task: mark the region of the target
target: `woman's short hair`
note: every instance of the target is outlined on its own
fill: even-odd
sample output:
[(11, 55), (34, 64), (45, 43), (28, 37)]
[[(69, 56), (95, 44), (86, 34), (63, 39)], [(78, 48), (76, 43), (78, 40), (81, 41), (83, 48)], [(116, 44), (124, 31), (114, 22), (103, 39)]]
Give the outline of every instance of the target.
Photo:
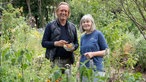
[(95, 30), (96, 28), (96, 26), (93, 18), (91, 14), (87, 14), (83, 16), (80, 21), (79, 29), (81, 33), (85, 31), (82, 26), (83, 21), (90, 20), (92, 22), (92, 26), (90, 30), (91, 32)]
[[(68, 14), (69, 12), (69, 18), (71, 14), (71, 13), (69, 4), (66, 2), (60, 2), (57, 7), (55, 12), (57, 12), (60, 6), (63, 5), (67, 5), (69, 9)], [(57, 17), (57, 16), (56, 15), (56, 17)]]

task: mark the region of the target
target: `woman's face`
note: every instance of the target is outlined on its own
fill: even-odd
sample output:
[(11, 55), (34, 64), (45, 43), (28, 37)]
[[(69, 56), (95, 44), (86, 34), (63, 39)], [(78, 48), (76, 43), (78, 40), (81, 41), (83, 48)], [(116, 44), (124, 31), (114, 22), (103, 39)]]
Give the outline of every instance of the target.
[(92, 24), (91, 20), (85, 20), (82, 22), (82, 26), (83, 30), (88, 31), (90, 31), (92, 26)]

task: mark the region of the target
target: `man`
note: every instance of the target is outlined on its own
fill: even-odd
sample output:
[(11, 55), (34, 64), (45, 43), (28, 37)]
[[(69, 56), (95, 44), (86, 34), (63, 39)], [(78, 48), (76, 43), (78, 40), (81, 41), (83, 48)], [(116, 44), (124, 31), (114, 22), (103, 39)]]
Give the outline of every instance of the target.
[[(56, 13), (57, 19), (51, 22), (46, 26), (42, 41), (42, 45), (45, 49), (46, 47), (46, 53), (45, 55), (48, 60), (49, 58), (52, 63), (53, 61), (53, 66), (56, 65), (62, 68), (66, 68), (65, 64), (66, 65), (70, 65), (74, 63), (74, 58), (73, 51), (77, 49), (78, 48), (78, 44), (77, 33), (76, 29), (73, 23), (69, 22), (68, 19), (71, 13), (70, 14), (70, 9), (69, 4), (65, 2), (61, 2), (58, 6), (56, 10)], [(70, 44), (71, 43), (73, 44), (73, 48), (70, 48), (72, 49), (68, 51), (63, 47), (67, 44)], [(62, 72), (64, 73), (64, 69)]]

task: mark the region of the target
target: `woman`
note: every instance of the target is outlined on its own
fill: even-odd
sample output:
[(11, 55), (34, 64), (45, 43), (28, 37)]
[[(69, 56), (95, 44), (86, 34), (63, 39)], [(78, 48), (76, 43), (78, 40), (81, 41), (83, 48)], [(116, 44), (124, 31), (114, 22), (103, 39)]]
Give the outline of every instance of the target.
[[(102, 73), (104, 72), (103, 67), (103, 57), (106, 53), (108, 46), (104, 37), (104, 36), (101, 31), (96, 30), (96, 28), (93, 17), (89, 14), (87, 14), (83, 16), (80, 21), (80, 31), (81, 33), (85, 32), (84, 33), (81, 37), (80, 48), (81, 57), (80, 58), (80, 67), (83, 66), (84, 63), (86, 67), (89, 68), (91, 67), (94, 71), (98, 71), (98, 73), (101, 72), (99, 73), (103, 72)], [(88, 78), (81, 78), (83, 79), (82, 82), (86, 81), (88, 80), (84, 80)], [(94, 79), (94, 82), (98, 81), (95, 79)]]

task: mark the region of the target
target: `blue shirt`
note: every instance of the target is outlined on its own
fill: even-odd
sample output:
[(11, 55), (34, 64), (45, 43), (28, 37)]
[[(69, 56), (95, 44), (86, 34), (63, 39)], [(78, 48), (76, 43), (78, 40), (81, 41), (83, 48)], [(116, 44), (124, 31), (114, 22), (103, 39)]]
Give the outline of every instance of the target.
[[(80, 62), (83, 63), (87, 61), (89, 59), (87, 59), (85, 55), (84, 57), (84, 53), (89, 52), (94, 52), (104, 50), (107, 48), (108, 48), (108, 46), (104, 37), (104, 36), (101, 31), (95, 30), (91, 33), (90, 34), (86, 34), (82, 35), (80, 45), (80, 49), (81, 57)], [(96, 67), (96, 69), (94, 70), (103, 71), (103, 67), (102, 60), (103, 62), (103, 57), (97, 56), (96, 56), (92, 58), (93, 62), (93, 63)], [(88, 62), (84, 64), (87, 66), (85, 67), (89, 67), (90, 65), (90, 63)]]

